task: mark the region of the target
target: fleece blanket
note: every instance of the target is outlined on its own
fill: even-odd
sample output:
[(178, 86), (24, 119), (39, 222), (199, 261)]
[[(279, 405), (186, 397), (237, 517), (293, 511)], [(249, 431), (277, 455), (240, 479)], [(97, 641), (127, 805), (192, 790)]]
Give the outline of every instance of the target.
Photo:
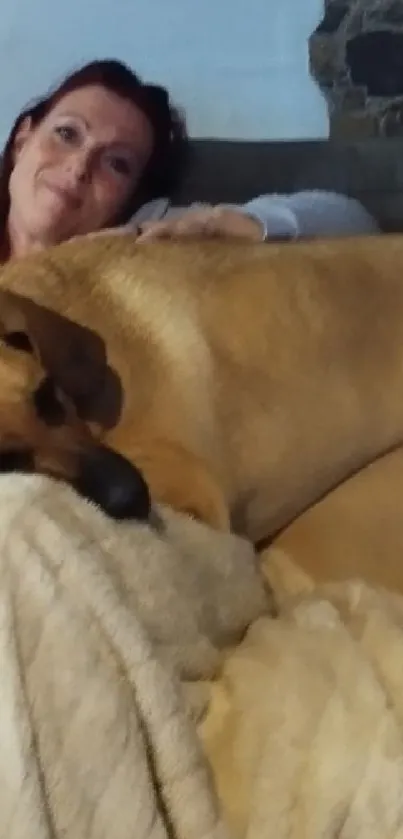
[(251, 547), (240, 539), (218, 535), (190, 520), (165, 511), (155, 511), (151, 526), (113, 523), (66, 486), (43, 477), (6, 476), (0, 479), (0, 839), (173, 839), (220, 839), (227, 835), (208, 765), (201, 750), (194, 721), (195, 703), (190, 689), (197, 679), (207, 680), (215, 674), (225, 648), (236, 646), (250, 621), (271, 608)]
[(199, 732), (211, 765), (223, 811), (233, 836), (259, 839), (402, 839), (403, 827), (403, 598), (385, 590), (371, 588), (360, 580), (316, 586), (280, 550), (269, 549), (262, 558), (263, 567), (278, 598), (279, 619), (264, 616), (253, 622), (245, 638), (226, 658), (219, 675), (211, 684), (208, 712), (199, 725)]
[(274, 547), (258, 562), (248, 543), (214, 531), (164, 509), (157, 509), (149, 525), (115, 524), (65, 486), (43, 477), (8, 476), (0, 479), (0, 839), (238, 839), (401, 839), (403, 832), (403, 599), (356, 581), (317, 586)]

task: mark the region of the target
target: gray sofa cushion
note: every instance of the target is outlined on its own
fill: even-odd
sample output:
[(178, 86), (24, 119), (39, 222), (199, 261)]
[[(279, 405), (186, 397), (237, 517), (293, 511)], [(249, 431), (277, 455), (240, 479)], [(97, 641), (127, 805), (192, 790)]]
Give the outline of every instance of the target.
[(183, 184), (175, 196), (175, 203), (187, 204), (193, 201), (224, 202), (243, 202), (262, 193), (275, 192), (288, 192), (308, 188), (332, 189), (357, 198), (373, 213), (385, 230), (403, 230), (403, 139), (373, 139), (346, 143), (326, 141), (265, 142), (205, 140), (193, 140), (189, 168)]

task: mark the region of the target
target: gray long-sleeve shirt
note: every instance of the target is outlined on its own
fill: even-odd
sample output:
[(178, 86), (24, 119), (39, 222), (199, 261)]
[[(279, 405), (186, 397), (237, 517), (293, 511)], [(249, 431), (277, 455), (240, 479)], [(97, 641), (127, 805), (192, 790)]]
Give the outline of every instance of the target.
[[(261, 195), (242, 205), (232, 204), (223, 205), (253, 217), (260, 221), (267, 238), (283, 239), (293, 239), (309, 237), (328, 237), (380, 233), (379, 227), (374, 217), (355, 199), (334, 192), (319, 190), (311, 190), (282, 195), (277, 194)], [(128, 227), (137, 227), (146, 221), (165, 219), (198, 207), (207, 206), (203, 204), (193, 204), (188, 208), (172, 207), (168, 199), (157, 199), (140, 208), (130, 221)]]

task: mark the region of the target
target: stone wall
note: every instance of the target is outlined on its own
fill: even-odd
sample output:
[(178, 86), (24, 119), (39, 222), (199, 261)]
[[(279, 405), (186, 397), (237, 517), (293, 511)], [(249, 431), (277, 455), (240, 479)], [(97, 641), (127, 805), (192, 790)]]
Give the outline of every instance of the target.
[(403, 137), (403, 0), (326, 0), (323, 18), (309, 39), (309, 53), (311, 73), (321, 89), (328, 103), (331, 137), (347, 139), (374, 137)]

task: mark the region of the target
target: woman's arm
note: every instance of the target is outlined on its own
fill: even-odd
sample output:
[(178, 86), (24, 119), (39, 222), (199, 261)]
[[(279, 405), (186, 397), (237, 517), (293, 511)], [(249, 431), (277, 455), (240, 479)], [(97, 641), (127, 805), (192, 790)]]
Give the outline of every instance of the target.
[[(375, 220), (359, 201), (333, 192), (317, 191), (299, 192), (289, 195), (262, 195), (242, 205), (228, 204), (213, 206), (192, 204), (188, 209), (171, 208), (165, 203), (160, 215), (155, 212), (151, 218), (142, 210), (140, 242), (156, 238), (212, 235), (229, 237), (234, 236), (256, 241), (354, 235), (380, 232)], [(133, 229), (138, 228), (139, 219), (136, 215), (131, 222)]]
[(257, 197), (242, 205), (226, 204), (213, 206), (205, 204), (193, 204), (188, 208), (171, 207), (167, 199), (158, 199), (142, 207), (125, 226), (91, 235), (101, 235), (106, 232), (121, 235), (127, 233), (137, 234), (140, 229), (139, 242), (157, 238), (212, 235), (224, 237), (238, 237), (254, 241), (262, 241), (369, 234), (380, 232), (377, 222), (358, 200), (333, 192), (316, 190), (298, 192), (288, 195), (269, 194)]
[(260, 221), (266, 238), (284, 238), (289, 239), (366, 234), (379, 232), (379, 226), (371, 214), (355, 199), (333, 192), (316, 190), (299, 192), (289, 195), (263, 195), (244, 204), (239, 210), (250, 215)]

